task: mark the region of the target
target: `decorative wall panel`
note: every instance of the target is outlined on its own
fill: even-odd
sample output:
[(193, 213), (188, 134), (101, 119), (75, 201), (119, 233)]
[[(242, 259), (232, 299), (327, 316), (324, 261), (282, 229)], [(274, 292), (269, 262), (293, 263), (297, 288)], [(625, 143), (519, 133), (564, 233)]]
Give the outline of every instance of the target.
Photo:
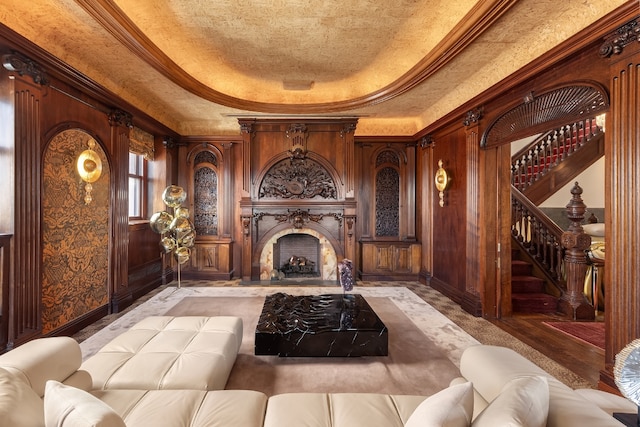
[(210, 235), (218, 235), (218, 216), (217, 212), (218, 200), (218, 176), (215, 170), (205, 166), (196, 170), (194, 174), (194, 224), (197, 236)]
[(389, 167), (385, 167), (376, 173), (375, 202), (375, 233), (377, 237), (399, 237), (399, 196), (400, 192), (399, 175), (396, 169)]
[(44, 153), (42, 208), (43, 213), (42, 236), (42, 309), (43, 333), (47, 333), (109, 302), (108, 287), (109, 255), (109, 215), (110, 171), (105, 154), (98, 143), (95, 148), (102, 161), (103, 169), (101, 177), (93, 185), (93, 200), (89, 205), (84, 202), (85, 184), (76, 173), (76, 158), (86, 148), (90, 135), (80, 130), (68, 130), (55, 135)]

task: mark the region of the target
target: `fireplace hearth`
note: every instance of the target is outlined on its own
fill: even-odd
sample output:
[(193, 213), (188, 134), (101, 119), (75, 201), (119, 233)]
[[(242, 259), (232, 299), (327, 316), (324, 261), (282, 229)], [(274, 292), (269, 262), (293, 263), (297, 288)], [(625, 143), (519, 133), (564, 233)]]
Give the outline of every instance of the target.
[(285, 277), (286, 278), (313, 277), (318, 277), (319, 275), (316, 267), (316, 263), (310, 260), (305, 257), (293, 255), (282, 267), (281, 270)]
[(319, 276), (317, 265), (319, 264), (320, 242), (318, 238), (309, 234), (303, 233), (293, 233), (284, 235), (276, 240), (273, 246), (274, 258), (274, 268), (280, 270), (286, 278), (315, 277)]

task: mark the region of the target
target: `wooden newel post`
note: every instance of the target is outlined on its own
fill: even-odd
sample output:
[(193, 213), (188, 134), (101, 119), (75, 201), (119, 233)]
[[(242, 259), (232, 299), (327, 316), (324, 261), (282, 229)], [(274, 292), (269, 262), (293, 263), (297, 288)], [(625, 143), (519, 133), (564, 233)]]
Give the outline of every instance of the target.
[(561, 241), (562, 246), (565, 250), (564, 261), (567, 291), (560, 297), (559, 306), (560, 312), (574, 320), (593, 320), (595, 316), (595, 309), (589, 302), (583, 292), (587, 266), (587, 259), (586, 250), (590, 247), (591, 237), (584, 232), (581, 223), (584, 218), (586, 207), (581, 197), (583, 191), (576, 181), (571, 191), (573, 197), (567, 205), (567, 217), (571, 222), (567, 231), (562, 234)]

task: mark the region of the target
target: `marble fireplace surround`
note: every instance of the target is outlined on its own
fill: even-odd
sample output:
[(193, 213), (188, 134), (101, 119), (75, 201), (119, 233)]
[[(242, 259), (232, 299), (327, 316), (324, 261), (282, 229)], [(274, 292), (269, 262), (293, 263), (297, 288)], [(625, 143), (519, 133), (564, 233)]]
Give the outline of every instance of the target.
[(312, 228), (304, 228), (287, 229), (274, 233), (265, 244), (261, 252), (259, 261), (260, 269), (260, 280), (263, 281), (271, 280), (271, 275), (274, 269), (274, 244), (282, 237), (291, 234), (308, 234), (318, 239), (319, 243), (319, 264), (317, 267), (320, 276), (315, 279), (326, 281), (333, 281), (337, 280), (337, 260), (336, 251), (328, 238)]

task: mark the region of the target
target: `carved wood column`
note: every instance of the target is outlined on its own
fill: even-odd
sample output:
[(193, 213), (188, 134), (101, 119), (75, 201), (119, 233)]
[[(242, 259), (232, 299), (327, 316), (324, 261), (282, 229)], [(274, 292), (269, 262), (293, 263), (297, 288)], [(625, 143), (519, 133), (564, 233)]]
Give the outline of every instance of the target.
[(128, 204), (128, 191), (129, 131), (132, 126), (132, 116), (121, 110), (114, 110), (109, 113), (108, 118), (111, 131), (110, 142), (113, 148), (112, 167), (112, 217), (113, 225), (111, 274), (112, 278), (112, 286), (110, 299), (112, 312), (117, 312), (121, 310), (121, 305), (128, 306), (133, 298), (128, 285), (128, 237), (129, 227)]
[(408, 145), (406, 149), (407, 156), (406, 177), (407, 181), (406, 186), (406, 236), (407, 240), (414, 241), (416, 240), (416, 165), (416, 145)]
[(223, 176), (225, 187), (219, 190), (222, 194), (222, 199), (221, 201), (223, 209), (222, 215), (222, 224), (221, 237), (225, 239), (231, 239), (234, 225), (235, 225), (237, 220), (233, 218), (234, 206), (234, 195), (231, 189), (235, 188), (233, 169), (233, 143), (222, 143), (223, 151)]
[(355, 143), (354, 136), (356, 127), (356, 123), (346, 123), (340, 133), (345, 145), (344, 167), (345, 175), (345, 200), (343, 218), (343, 225), (344, 257), (351, 260), (354, 271), (358, 271), (359, 267), (356, 242), (355, 231), (357, 216), (357, 207), (355, 197)]
[(611, 107), (607, 117), (605, 131), (605, 229), (606, 257), (604, 281), (605, 291), (605, 318), (606, 328), (605, 369), (601, 371), (600, 386), (615, 388), (613, 370), (616, 354), (629, 343), (640, 336), (640, 268), (640, 243), (638, 239), (640, 232), (638, 186), (640, 182), (640, 79), (640, 44), (638, 36), (640, 29), (640, 20), (637, 18), (606, 38), (599, 53), (610, 62), (610, 89)]
[[(343, 129), (340, 134), (343, 139), (345, 146), (345, 155), (344, 159), (345, 163), (344, 167), (345, 173), (345, 199), (353, 199), (355, 194), (355, 163), (354, 159), (355, 155), (355, 147), (354, 136), (356, 127), (356, 123), (349, 123), (344, 125)], [(353, 270), (356, 270), (355, 265)]]
[(253, 235), (253, 211), (251, 199), (251, 144), (254, 133), (252, 123), (239, 120), (242, 138), (242, 161), (243, 163), (241, 197), (240, 204), (242, 235), (242, 240), (241, 245), (242, 251), (241, 256), (242, 260), (241, 273), (242, 280), (246, 281), (250, 281), (252, 276), (252, 267), (253, 243), (255, 238)]
[(9, 325), (8, 348), (16, 346), (40, 335), (42, 330), (41, 313), (41, 249), (40, 245), (41, 233), (40, 219), (41, 213), (41, 132), (40, 126), (41, 100), (46, 94), (47, 77), (41, 70), (39, 65), (26, 58), (12, 54), (3, 56), (3, 64), (8, 73), (2, 72), (2, 98), (7, 101), (7, 106), (3, 106), (2, 119), (6, 128), (12, 128), (3, 135), (2, 146), (13, 152), (13, 167), (7, 172), (12, 174), (8, 189), (11, 194), (7, 211), (12, 229), (0, 230), (4, 232), (13, 232), (13, 281), (10, 285), (9, 304)]
[(467, 232), (466, 239), (466, 267), (465, 292), (463, 296), (462, 307), (470, 313), (476, 316), (482, 316), (482, 305), (480, 297), (484, 283), (481, 279), (483, 268), (482, 263), (486, 261), (486, 256), (481, 256), (480, 245), (482, 240), (480, 235), (483, 229), (480, 225), (480, 204), (481, 200), (479, 188), (480, 158), (479, 125), (479, 121), (482, 115), (480, 110), (476, 109), (468, 112), (463, 122), (465, 127), (466, 145), (467, 194), (466, 207), (467, 212), (466, 227)]
[(420, 183), (422, 196), (420, 209), (422, 213), (420, 217), (422, 218), (421, 231), (422, 257), (420, 277), (428, 283), (433, 273), (433, 223), (432, 202), (434, 199), (434, 188), (433, 179), (435, 172), (433, 166), (435, 163), (433, 152), (434, 142), (431, 135), (427, 135), (420, 139), (421, 155), (418, 165), (418, 170), (422, 170)]
[(565, 250), (564, 261), (567, 291), (561, 296), (558, 305), (559, 311), (572, 320), (593, 320), (595, 316), (595, 311), (584, 295), (584, 284), (587, 268), (587, 260), (586, 251), (591, 243), (591, 237), (584, 232), (581, 223), (584, 219), (586, 207), (581, 197), (583, 191), (576, 181), (571, 191), (572, 198), (567, 206), (567, 217), (571, 222), (567, 231), (562, 234), (561, 241), (562, 245)]

